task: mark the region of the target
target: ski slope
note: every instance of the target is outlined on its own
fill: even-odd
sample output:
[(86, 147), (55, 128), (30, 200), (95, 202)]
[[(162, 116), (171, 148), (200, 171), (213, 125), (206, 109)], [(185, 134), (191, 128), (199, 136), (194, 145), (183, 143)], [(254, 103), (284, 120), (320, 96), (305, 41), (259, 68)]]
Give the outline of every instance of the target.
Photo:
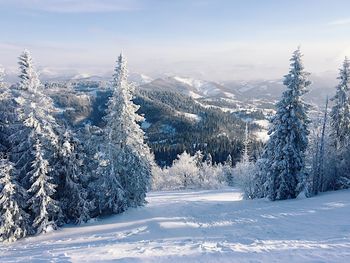
[(132, 209), (121, 215), (114, 216), (80, 226), (67, 226), (57, 231), (19, 241), (9, 245), (0, 245), (0, 262), (198, 262), (350, 262), (350, 190), (326, 193), (314, 198), (272, 202), (265, 200), (241, 200), (241, 193), (235, 189), (196, 191), (151, 192), (148, 197), (148, 205), (142, 208)]

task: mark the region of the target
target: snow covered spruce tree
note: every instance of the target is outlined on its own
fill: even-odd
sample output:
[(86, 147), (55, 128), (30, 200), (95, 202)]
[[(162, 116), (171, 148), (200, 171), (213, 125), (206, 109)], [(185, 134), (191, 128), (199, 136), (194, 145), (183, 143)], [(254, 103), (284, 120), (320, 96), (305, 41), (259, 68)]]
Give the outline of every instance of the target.
[(11, 149), (11, 157), (20, 173), (20, 183), (29, 191), (29, 202), (31, 205), (29, 209), (32, 218), (34, 218), (33, 227), (37, 233), (44, 232), (63, 223), (63, 215), (56, 199), (56, 184), (58, 180), (55, 175), (56, 170), (52, 169), (55, 162), (56, 154), (59, 148), (57, 131), (58, 127), (55, 119), (52, 114), (55, 111), (52, 100), (46, 95), (36, 73), (30, 53), (28, 51), (24, 51), (19, 58), (20, 73), (17, 93), (14, 94), (17, 105), (17, 112), (19, 117), (20, 123), (16, 123), (14, 131), (10, 138), (13, 146)]
[(330, 114), (331, 122), (331, 138), (333, 142), (333, 151), (334, 155), (332, 159), (336, 160), (334, 166), (333, 173), (328, 173), (328, 179), (333, 178), (329, 182), (328, 189), (337, 189), (350, 187), (350, 175), (349, 177), (350, 169), (350, 163), (349, 159), (350, 155), (349, 145), (350, 141), (350, 98), (349, 94), (350, 76), (350, 62), (346, 57), (340, 70), (338, 78), (340, 81), (336, 88), (336, 94), (331, 100), (335, 102)]
[(298, 195), (298, 185), (300, 181), (304, 176), (305, 151), (308, 144), (308, 126), (309, 120), (307, 114), (308, 110), (308, 106), (302, 99), (303, 95), (307, 92), (307, 87), (311, 84), (308, 79), (309, 73), (305, 72), (302, 60), (302, 54), (299, 48), (292, 55), (289, 74), (286, 75), (283, 83), (287, 89), (283, 94), (281, 99), (277, 104), (276, 114), (271, 121), (271, 127), (269, 131), (270, 138), (265, 148), (263, 156), (264, 163), (259, 165), (261, 169), (257, 175), (265, 179), (265, 188), (262, 195), (272, 200), (278, 200), (294, 198)]
[(0, 193), (0, 241), (5, 241), (12, 242), (20, 238), (24, 237), (29, 233), (31, 228), (30, 221), (30, 216), (26, 212), (26, 201), (27, 195), (26, 191), (20, 184), (17, 180), (17, 174), (13, 164), (7, 159), (0, 159), (0, 186), (2, 186), (2, 189)]
[(40, 82), (37, 74), (29, 51), (25, 50), (19, 57), (19, 64), (20, 72), (19, 76), (20, 80), (17, 91), (14, 95), (16, 103), (17, 113), (20, 123), (15, 123), (13, 133), (9, 138), (13, 144), (11, 155), (16, 165), (20, 172), (24, 184), (29, 188), (29, 178), (28, 173), (31, 168), (31, 163), (34, 159), (33, 152), (33, 148), (38, 138), (52, 160), (54, 156), (53, 152), (57, 151), (58, 143), (58, 138), (56, 130), (58, 126), (55, 119), (52, 114), (55, 110), (51, 99), (43, 93), (43, 88)]
[(349, 95), (350, 73), (350, 63), (346, 57), (340, 70), (339, 76), (338, 78), (340, 81), (336, 88), (336, 95), (332, 99), (334, 102), (334, 106), (333, 106), (330, 114), (332, 131), (331, 135), (334, 141), (335, 149), (338, 150), (346, 144), (350, 134), (350, 108)]
[(144, 143), (144, 133), (137, 123), (143, 121), (143, 117), (137, 114), (139, 106), (134, 104), (132, 100), (134, 95), (134, 86), (128, 82), (128, 76), (127, 63), (125, 57), (121, 54), (118, 59), (113, 79), (113, 94), (108, 102), (107, 114), (104, 118), (106, 122), (105, 134), (108, 142), (107, 151), (109, 163), (109, 172), (110, 176), (115, 177), (115, 188), (120, 188), (119, 183), (125, 192), (126, 202), (127, 206), (136, 206), (144, 204), (147, 190), (150, 185), (151, 175), (151, 170), (153, 163), (153, 157), (148, 146)]
[(56, 191), (57, 186), (53, 184), (52, 179), (49, 175), (49, 169), (50, 171), (49, 163), (44, 156), (45, 154), (42, 148), (39, 140), (37, 140), (34, 149), (35, 158), (32, 164), (33, 171), (30, 171), (31, 176), (30, 178), (31, 186), (28, 192), (32, 194), (32, 195), (28, 202), (30, 205), (29, 209), (34, 217), (33, 227), (35, 228), (37, 233), (46, 232), (56, 228), (56, 221), (61, 219), (61, 209), (59, 206), (57, 201), (52, 198)]
[(78, 153), (79, 141), (75, 139), (70, 132), (66, 131), (62, 137), (63, 142), (60, 153), (60, 162), (55, 166), (60, 170), (61, 178), (59, 188), (56, 189), (59, 191), (58, 196), (60, 200), (62, 209), (65, 216), (66, 221), (73, 222), (78, 224), (86, 222), (90, 219), (90, 213), (94, 208), (93, 203), (88, 197), (88, 190), (86, 186), (89, 177), (82, 173), (84, 172), (82, 168), (83, 160)]

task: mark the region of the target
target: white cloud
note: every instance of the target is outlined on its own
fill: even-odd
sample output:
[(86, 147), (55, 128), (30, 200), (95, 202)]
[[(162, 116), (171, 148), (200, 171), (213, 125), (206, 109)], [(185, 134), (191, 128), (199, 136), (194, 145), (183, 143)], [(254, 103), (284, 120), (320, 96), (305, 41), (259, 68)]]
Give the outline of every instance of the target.
[(111, 12), (133, 10), (140, 8), (140, 4), (138, 0), (48, 0), (10, 0), (12, 1), (4, 0), (0, 0), (0, 4), (3, 6), (13, 7), (32, 10), (36, 10), (59, 13), (98, 13)]
[(346, 25), (350, 24), (350, 18), (347, 18), (343, 19), (336, 20), (329, 22), (329, 25), (337, 26), (338, 25)]

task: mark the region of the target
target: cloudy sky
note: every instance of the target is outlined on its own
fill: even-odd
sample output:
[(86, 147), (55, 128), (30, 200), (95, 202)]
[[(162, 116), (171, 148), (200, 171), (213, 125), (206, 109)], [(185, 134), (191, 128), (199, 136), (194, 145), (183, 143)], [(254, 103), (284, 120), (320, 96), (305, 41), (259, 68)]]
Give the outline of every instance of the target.
[(288, 60), (293, 50), (300, 45), (305, 56), (305, 65), (309, 71), (318, 74), (336, 70), (346, 54), (350, 56), (350, 0), (151, 0), (0, 0), (0, 64), (10, 71), (15, 69), (18, 55), (25, 48), (31, 50), (38, 67), (55, 72), (77, 72), (95, 74), (104, 74), (112, 70), (118, 53), (122, 50), (128, 56), (129, 66), (132, 71), (153, 75), (168, 73), (219, 80), (280, 78), (288, 69)]

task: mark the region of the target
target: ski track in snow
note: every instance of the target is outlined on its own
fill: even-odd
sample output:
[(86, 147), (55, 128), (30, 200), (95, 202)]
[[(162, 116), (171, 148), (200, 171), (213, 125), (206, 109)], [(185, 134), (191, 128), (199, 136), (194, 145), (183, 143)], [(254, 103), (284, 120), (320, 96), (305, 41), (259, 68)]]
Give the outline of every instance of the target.
[(236, 188), (223, 190), (151, 192), (148, 196), (149, 203), (144, 207), (129, 210), (124, 214), (113, 216), (80, 226), (67, 226), (57, 231), (25, 239), (9, 245), (0, 244), (0, 262), (349, 262), (350, 256), (350, 190), (326, 193), (314, 198), (272, 202), (265, 200), (241, 200), (241, 194)]

